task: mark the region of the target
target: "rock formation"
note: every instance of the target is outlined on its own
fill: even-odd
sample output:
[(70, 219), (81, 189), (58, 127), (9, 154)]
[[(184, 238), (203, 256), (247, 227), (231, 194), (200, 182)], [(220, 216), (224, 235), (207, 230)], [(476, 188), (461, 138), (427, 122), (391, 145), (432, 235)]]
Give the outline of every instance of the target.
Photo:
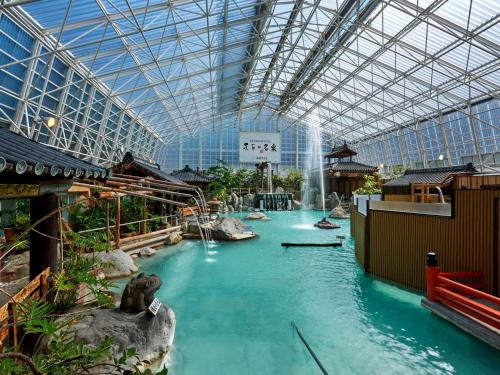
[(258, 211), (256, 211), (249, 213), (245, 218), (245, 219), (250, 220), (261, 220), (265, 221), (266, 220), (270, 220), (270, 218), (262, 212)]
[(347, 219), (349, 218), (349, 214), (339, 205), (338, 206), (331, 210), (330, 214), (328, 215), (332, 218), (341, 219)]
[[(95, 255), (103, 263), (110, 266), (103, 268), (103, 273), (107, 279), (119, 278), (129, 276), (134, 273), (138, 271), (138, 269), (130, 255), (122, 250), (118, 249), (107, 253), (103, 252), (95, 253)], [(85, 254), (85, 256), (94, 256), (93, 254)]]
[(161, 281), (159, 277), (153, 274), (147, 277), (143, 272), (136, 277), (131, 279), (127, 284), (122, 295), (120, 306), (120, 310), (131, 313), (145, 311), (154, 299), (154, 294), (161, 286)]
[[(135, 348), (140, 359), (159, 363), (171, 348), (174, 338), (176, 322), (174, 312), (168, 306), (162, 305), (155, 317), (146, 311), (137, 313), (127, 313), (118, 309), (101, 309), (93, 310), (85, 315), (78, 323), (73, 326), (76, 341), (82, 341), (88, 344), (99, 344), (107, 337), (114, 339), (111, 347), (112, 357), (119, 358), (125, 349)], [(133, 357), (127, 364), (131, 365), (136, 361)]]

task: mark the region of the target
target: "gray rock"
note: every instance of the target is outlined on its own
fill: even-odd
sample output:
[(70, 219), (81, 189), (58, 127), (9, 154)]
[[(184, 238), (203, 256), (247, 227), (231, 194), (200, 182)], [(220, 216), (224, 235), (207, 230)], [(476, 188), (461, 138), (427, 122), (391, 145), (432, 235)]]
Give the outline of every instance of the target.
[[(176, 322), (174, 312), (167, 306), (163, 305), (159, 310), (156, 316), (152, 316), (146, 311), (138, 313), (127, 313), (117, 309), (99, 309), (90, 311), (76, 324), (72, 328), (76, 341), (81, 341), (88, 344), (99, 345), (106, 337), (110, 337), (114, 340), (111, 346), (112, 357), (116, 358), (121, 356), (124, 350), (135, 347), (140, 360), (159, 361), (169, 352), (173, 342)], [(136, 360), (131, 359), (127, 364), (132, 365)]]
[(140, 257), (147, 257), (152, 256), (156, 254), (156, 250), (150, 247), (146, 247), (139, 249), (139, 251), (138, 252)]
[(227, 208), (227, 212), (234, 212), (234, 207), (232, 205), (228, 205)]
[(247, 227), (240, 219), (232, 217), (225, 217), (217, 220), (213, 225), (212, 234), (212, 238), (215, 240), (231, 240), (235, 235), (240, 234), (247, 232)]
[(348, 213), (339, 205), (332, 210), (331, 211), (329, 215), (331, 218), (342, 219), (347, 219), (350, 217)]
[[(178, 243), (183, 240), (182, 235), (182, 233), (180, 232), (175, 232), (173, 233), (172, 233), (166, 238), (165, 243), (167, 245), (173, 245)], [(196, 225), (196, 229), (195, 233), (199, 233), (199, 230), (197, 226)]]
[(235, 193), (231, 193), (230, 198), (230, 202), (233, 206), (237, 204), (239, 200), (238, 195)]
[[(122, 250), (118, 249), (108, 253), (102, 252), (96, 253), (95, 256), (99, 258), (101, 262), (111, 265), (108, 267), (103, 268), (103, 273), (107, 279), (119, 278), (128, 276), (138, 271), (138, 269), (130, 255)], [(85, 256), (92, 256), (92, 254), (85, 254)]]
[(242, 197), (243, 199), (242, 205), (245, 206), (249, 207), (253, 207), (255, 202), (255, 194), (248, 193), (250, 194), (247, 194)]
[(275, 193), (280, 194), (286, 193), (285, 192), (285, 191), (282, 187), (278, 187), (275, 189)]
[(245, 219), (250, 220), (270, 220), (270, 218), (262, 212), (256, 211), (249, 213), (245, 218)]
[(1, 281), (8, 282), (18, 280), (23, 278), (29, 276), (29, 251), (22, 252), (24, 253), (10, 255), (7, 262), (9, 264), (5, 268), (1, 273)]

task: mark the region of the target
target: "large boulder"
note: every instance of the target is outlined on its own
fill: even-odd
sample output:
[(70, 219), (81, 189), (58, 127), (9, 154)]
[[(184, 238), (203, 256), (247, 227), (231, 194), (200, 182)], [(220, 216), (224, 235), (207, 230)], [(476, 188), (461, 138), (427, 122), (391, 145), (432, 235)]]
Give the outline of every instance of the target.
[(301, 208), (301, 202), (297, 200), (293, 200), (293, 206), (294, 210), (300, 210)]
[(138, 250), (138, 253), (140, 257), (148, 257), (152, 256), (156, 254), (156, 250), (150, 247), (145, 247)]
[(270, 218), (262, 212), (258, 211), (256, 211), (249, 213), (245, 218), (245, 219), (250, 220), (270, 220)]
[[(165, 242), (166, 245), (173, 245), (178, 243), (183, 240), (182, 233), (180, 232), (175, 232), (170, 234), (169, 235), (166, 239)], [(195, 233), (199, 233), (198, 227), (196, 226)]]
[(349, 214), (339, 205), (338, 206), (331, 210), (330, 214), (328, 215), (332, 218), (341, 219), (347, 219), (349, 218)]
[(284, 194), (285, 192), (285, 190), (281, 187), (277, 187), (274, 192), (278, 194)]
[[(162, 305), (154, 317), (147, 311), (136, 313), (127, 313), (118, 309), (96, 309), (89, 312), (71, 328), (74, 333), (75, 341), (79, 341), (92, 345), (98, 345), (107, 337), (111, 337), (113, 341), (111, 348), (113, 358), (119, 358), (127, 348), (136, 348), (139, 359), (159, 363), (171, 348), (174, 338), (176, 321), (174, 313), (170, 307)], [(126, 365), (130, 366), (136, 361), (133, 357)]]
[(30, 261), (29, 251), (22, 252), (24, 253), (10, 255), (7, 261), (8, 264), (2, 272), (1, 270), (0, 281), (5, 282), (9, 282), (21, 279), (29, 276), (29, 259)]
[(212, 225), (212, 238), (215, 240), (232, 240), (238, 237), (238, 235), (242, 235), (250, 232), (247, 227), (239, 218), (229, 217), (224, 217), (216, 220)]
[[(96, 253), (95, 256), (98, 257), (101, 262), (107, 265), (102, 271), (107, 279), (112, 279), (117, 278), (126, 277), (138, 271), (138, 269), (130, 255), (122, 250), (118, 249), (108, 253), (102, 252)], [(88, 254), (85, 256), (93, 256), (93, 254)]]

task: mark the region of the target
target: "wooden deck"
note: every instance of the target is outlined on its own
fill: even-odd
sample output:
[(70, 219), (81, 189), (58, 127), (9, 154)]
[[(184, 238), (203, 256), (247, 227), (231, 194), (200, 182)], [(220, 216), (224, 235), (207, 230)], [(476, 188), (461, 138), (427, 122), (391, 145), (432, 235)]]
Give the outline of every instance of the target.
[[(421, 305), (440, 317), (448, 321), (468, 333), (499, 350), (500, 350), (500, 331), (477, 320), (440, 303), (441, 302), (433, 302), (424, 297), (421, 301)], [(482, 303), (487, 304), (483, 301), (479, 301)]]

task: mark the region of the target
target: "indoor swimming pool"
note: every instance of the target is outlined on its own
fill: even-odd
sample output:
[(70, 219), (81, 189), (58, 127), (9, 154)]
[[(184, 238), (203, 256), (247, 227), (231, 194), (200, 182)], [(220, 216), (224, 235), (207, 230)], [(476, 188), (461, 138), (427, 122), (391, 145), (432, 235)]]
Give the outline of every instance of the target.
[[(366, 276), (355, 260), (349, 232), (349, 220), (338, 220), (341, 229), (322, 231), (312, 226), (323, 214), (316, 211), (268, 212), (272, 220), (267, 222), (250, 222), (259, 236), (255, 240), (219, 243), (205, 249), (200, 241), (184, 241), (159, 253), (154, 257), (137, 262), (142, 271), (159, 274), (164, 284), (156, 294), (163, 302), (171, 305), (176, 314), (177, 324), (174, 345), (167, 364), (172, 375), (221, 374), (320, 374), (320, 370), (291, 326), (291, 321), (295, 322), (329, 374), (395, 374), (424, 373), (493, 374), (500, 366), (498, 352), (430, 313), (420, 306), (421, 295)], [(334, 242), (337, 235), (345, 235), (344, 246), (336, 248), (281, 248), (280, 242)]]

